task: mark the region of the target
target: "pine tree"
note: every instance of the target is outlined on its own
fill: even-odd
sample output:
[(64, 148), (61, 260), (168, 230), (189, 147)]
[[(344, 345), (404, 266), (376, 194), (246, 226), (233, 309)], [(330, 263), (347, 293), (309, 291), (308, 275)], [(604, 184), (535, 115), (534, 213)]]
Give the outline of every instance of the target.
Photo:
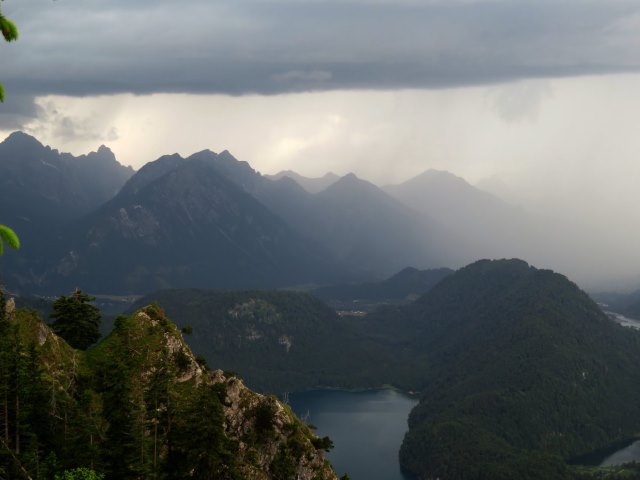
[(184, 478), (189, 477), (201, 480), (235, 480), (241, 478), (236, 470), (234, 457), (232, 453), (232, 442), (226, 438), (224, 431), (224, 413), (218, 390), (219, 387), (202, 384), (197, 386), (193, 395), (184, 402), (179, 411), (174, 412), (174, 417), (169, 435), (169, 455), (165, 470), (169, 478)]
[(55, 320), (51, 325), (54, 332), (65, 340), (71, 346), (76, 349), (85, 350), (100, 338), (99, 328), (101, 316), (100, 310), (89, 302), (91, 302), (96, 299), (84, 293), (80, 290), (76, 288), (75, 292), (68, 297), (63, 295), (56, 300), (53, 305), (53, 311), (49, 317)]

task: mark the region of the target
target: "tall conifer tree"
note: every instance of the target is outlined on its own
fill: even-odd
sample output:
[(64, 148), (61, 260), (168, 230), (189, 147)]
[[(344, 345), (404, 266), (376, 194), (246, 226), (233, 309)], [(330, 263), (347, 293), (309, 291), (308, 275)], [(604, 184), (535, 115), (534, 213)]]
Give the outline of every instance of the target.
[(53, 312), (49, 315), (54, 321), (51, 326), (55, 333), (63, 338), (71, 346), (76, 349), (85, 350), (100, 338), (99, 328), (101, 317), (99, 309), (90, 303), (96, 299), (77, 289), (69, 296), (61, 296), (53, 303)]

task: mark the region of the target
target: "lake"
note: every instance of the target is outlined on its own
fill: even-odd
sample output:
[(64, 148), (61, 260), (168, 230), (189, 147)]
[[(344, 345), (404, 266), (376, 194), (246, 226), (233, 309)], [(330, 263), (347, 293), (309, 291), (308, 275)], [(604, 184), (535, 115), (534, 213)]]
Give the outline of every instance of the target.
[(603, 466), (612, 466), (621, 465), (625, 463), (634, 462), (640, 461), (640, 441), (636, 441), (624, 448), (607, 457), (601, 464)]
[(410, 478), (401, 474), (398, 459), (398, 452), (405, 433), (408, 429), (407, 422), (409, 413), (418, 400), (392, 390), (380, 390), (361, 392), (351, 392), (336, 390), (322, 390), (289, 394), (289, 403), (296, 414), (306, 422), (317, 426), (316, 433), (321, 436), (329, 436), (334, 442), (335, 448), (327, 455), (339, 476), (348, 473), (352, 480), (406, 480)]

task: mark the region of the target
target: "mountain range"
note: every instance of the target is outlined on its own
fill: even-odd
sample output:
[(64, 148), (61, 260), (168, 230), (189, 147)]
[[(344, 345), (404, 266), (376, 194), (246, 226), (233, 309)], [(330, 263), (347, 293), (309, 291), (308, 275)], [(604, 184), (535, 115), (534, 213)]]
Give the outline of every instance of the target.
[(282, 178), (287, 177), (293, 180), (308, 192), (313, 194), (321, 192), (340, 179), (340, 177), (332, 172), (326, 173), (323, 177), (311, 178), (303, 176), (291, 170), (286, 170), (273, 175), (266, 175), (266, 177), (272, 180), (279, 180)]
[[(104, 146), (85, 156), (76, 157), (48, 148), (29, 135), (17, 131), (0, 144), (0, 219), (21, 234), (24, 248), (3, 258), (3, 282), (20, 292), (57, 293), (79, 286), (97, 293), (137, 294), (168, 287), (232, 288), (301, 287), (379, 280), (409, 266), (422, 269), (457, 265), (471, 255), (484, 253), (499, 254), (497, 246), (510, 237), (503, 232), (517, 224), (518, 211), (490, 195), (449, 174), (428, 172), (405, 184), (382, 189), (351, 174), (338, 178), (330, 173), (311, 187), (305, 178), (287, 171), (271, 178), (255, 171), (247, 162), (237, 160), (228, 150), (217, 154), (206, 149), (185, 158), (173, 153), (148, 163), (136, 172), (119, 164), (110, 150)], [(472, 254), (467, 249), (470, 239), (477, 244)], [(497, 222), (505, 228), (490, 227)]]
[(441, 280), (454, 271), (447, 268), (421, 270), (411, 267), (407, 267), (383, 281), (343, 285), (335, 285), (318, 288), (312, 291), (313, 295), (333, 305), (348, 306), (362, 308), (362, 305), (370, 303), (376, 306), (381, 303), (407, 303), (420, 297), (427, 292)]

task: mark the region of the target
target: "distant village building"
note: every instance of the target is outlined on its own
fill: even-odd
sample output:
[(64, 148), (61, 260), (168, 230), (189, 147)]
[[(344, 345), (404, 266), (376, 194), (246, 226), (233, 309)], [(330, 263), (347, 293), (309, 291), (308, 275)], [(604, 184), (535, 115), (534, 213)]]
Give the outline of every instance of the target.
[(364, 317), (368, 314), (367, 313), (366, 311), (356, 310), (339, 310), (335, 312), (341, 317)]

